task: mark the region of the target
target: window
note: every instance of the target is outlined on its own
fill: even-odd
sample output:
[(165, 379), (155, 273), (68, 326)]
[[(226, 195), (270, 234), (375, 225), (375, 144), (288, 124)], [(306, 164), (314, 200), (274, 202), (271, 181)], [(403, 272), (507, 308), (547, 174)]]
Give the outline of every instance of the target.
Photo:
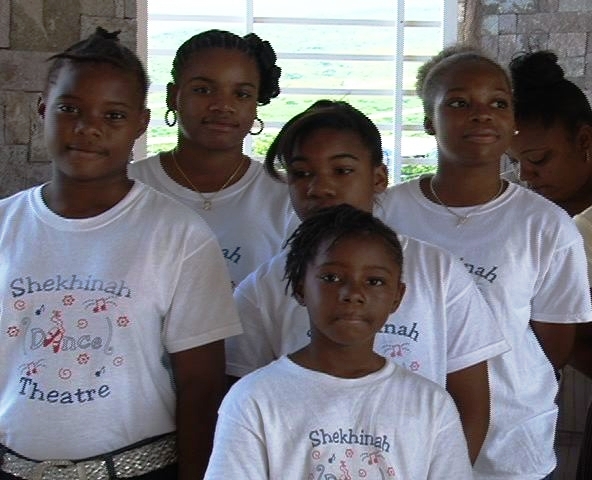
[(394, 181), (409, 178), (434, 166), (435, 140), (422, 131), (423, 110), (414, 90), (416, 70), (428, 58), (456, 39), (457, 19), (457, 0), (363, 0), (343, 0), (339, 3), (310, 0), (291, 2), (272, 0), (217, 0), (213, 2), (197, 2), (193, 0), (149, 0), (138, 4), (138, 26), (147, 25), (146, 32), (139, 31), (139, 48), (144, 51), (152, 83), (149, 97), (152, 119), (147, 135), (146, 150), (148, 154), (173, 147), (177, 130), (164, 125), (165, 99), (165, 85), (170, 79), (170, 70), (175, 51), (182, 42), (199, 31), (215, 28), (228, 30), (241, 35), (253, 31), (273, 45), (282, 71), (280, 96), (257, 111), (267, 126), (261, 135), (247, 138), (245, 152), (259, 159), (283, 123), (319, 98), (346, 100), (369, 116), (378, 126), (382, 135), (385, 158)]

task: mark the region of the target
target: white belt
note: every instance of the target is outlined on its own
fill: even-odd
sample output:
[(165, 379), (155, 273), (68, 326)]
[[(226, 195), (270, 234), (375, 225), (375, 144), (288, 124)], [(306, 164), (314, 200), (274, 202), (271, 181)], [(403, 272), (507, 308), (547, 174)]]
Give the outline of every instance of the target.
[(26, 480), (108, 480), (112, 477), (110, 473), (114, 473), (117, 477), (126, 478), (142, 475), (163, 468), (176, 462), (177, 458), (175, 435), (170, 434), (158, 438), (152, 442), (127, 449), (123, 451), (98, 456), (92, 459), (76, 461), (66, 460), (53, 460), (37, 461), (25, 458), (9, 450), (4, 455), (0, 462), (0, 470)]

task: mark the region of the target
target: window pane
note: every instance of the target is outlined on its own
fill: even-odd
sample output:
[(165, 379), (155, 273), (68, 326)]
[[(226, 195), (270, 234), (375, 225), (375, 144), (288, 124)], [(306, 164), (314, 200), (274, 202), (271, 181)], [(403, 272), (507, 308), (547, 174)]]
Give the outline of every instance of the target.
[(279, 63), (282, 69), (282, 76), (279, 83), (282, 88), (295, 87), (299, 88), (352, 89), (393, 89), (394, 79), (393, 66), (391, 62), (358, 61), (352, 60), (283, 60)]
[(429, 0), (407, 0), (405, 3), (405, 21), (441, 21), (443, 14), (441, 1)]
[(275, 17), (316, 18), (326, 19), (331, 18), (361, 20), (394, 20), (396, 12), (396, 2), (380, 0), (365, 0), (361, 2), (357, 0), (342, 0), (337, 4), (331, 1), (307, 0), (291, 1), (279, 0), (254, 0), (254, 16)]
[(395, 55), (394, 42), (396, 32), (394, 27), (338, 25), (300, 25), (255, 23), (254, 31), (264, 39), (270, 41), (276, 52), (321, 53), (360, 55)]
[(211, 22), (200, 21), (149, 20), (148, 29), (148, 49), (164, 49), (171, 50), (173, 55), (177, 48), (186, 40), (196, 34), (209, 29), (215, 28), (232, 31), (243, 36), (245, 34), (240, 31), (245, 26), (234, 22), (227, 22), (229, 23), (217, 22), (214, 27)]
[(404, 55), (431, 56), (438, 52), (441, 49), (443, 36), (441, 27), (404, 27), (404, 34), (405, 38), (404, 45)]

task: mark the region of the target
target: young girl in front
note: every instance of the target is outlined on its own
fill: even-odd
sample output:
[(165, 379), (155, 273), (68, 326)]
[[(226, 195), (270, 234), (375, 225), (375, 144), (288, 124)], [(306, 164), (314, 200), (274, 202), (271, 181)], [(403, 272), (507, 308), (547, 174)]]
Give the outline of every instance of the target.
[(257, 480), (270, 479), (297, 480), (317, 478), (404, 478), (416, 480), (472, 479), (472, 471), (460, 422), (453, 402), (443, 388), (389, 361), (373, 351), (374, 337), (401, 301), (406, 287), (401, 281), (403, 265), (402, 249), (396, 234), (371, 214), (347, 205), (339, 205), (321, 210), (304, 221), (291, 238), (285, 268), (289, 288), (308, 313), (311, 333), (310, 342), (302, 348), (247, 376), (234, 385), (221, 406), (212, 456), (205, 476), (207, 480), (236, 478)]
[(178, 143), (173, 150), (131, 164), (129, 168), (130, 175), (185, 204), (201, 215), (215, 233), (221, 246), (234, 285), (238, 284), (246, 275), (279, 251), (290, 221), (290, 208), (286, 186), (267, 177), (260, 162), (254, 161), (243, 153), (243, 140), (248, 134), (257, 135), (263, 128), (263, 123), (257, 116), (257, 105), (267, 105), (279, 92), (280, 68), (276, 66), (276, 55), (269, 43), (252, 34), (242, 37), (226, 31), (210, 30), (191, 37), (180, 46), (173, 61), (172, 80), (167, 87), (167, 110), (165, 120), (171, 127), (178, 123)]
[(436, 137), (438, 144), (438, 165), (437, 174), (392, 187), (385, 205), (389, 215), (398, 220), (402, 232), (444, 247), (460, 258), (479, 286), (495, 313), (512, 348), (509, 352), (490, 360), (491, 426), (475, 467), (476, 479), (540, 480), (551, 474), (555, 465), (553, 445), (557, 408), (554, 402), (557, 391), (556, 370), (565, 364), (571, 352), (575, 323), (588, 321), (592, 318), (584, 252), (581, 239), (569, 215), (535, 193), (500, 179), (500, 157), (508, 148), (515, 131), (511, 85), (507, 74), (498, 64), (477, 52), (465, 49), (449, 48), (423, 66), (418, 76), (418, 91), (424, 105), (426, 131)]
[(230, 282), (220, 249), (210, 229), (193, 212), (143, 184), (127, 179), (126, 168), (135, 139), (145, 131), (150, 115), (145, 107), (148, 79), (139, 59), (118, 41), (117, 35), (98, 28), (95, 34), (52, 57), (45, 89), (39, 104), (48, 156), (54, 163), (51, 181), (0, 201), (0, 283), (4, 286), (0, 309), (0, 478), (7, 479), (62, 478), (141, 478), (147, 480), (202, 478), (211, 448), (217, 408), (225, 387), (223, 339), (241, 331), (231, 295)]
[[(408, 288), (400, 308), (388, 319), (376, 338), (375, 351), (395, 362), (447, 388), (457, 404), (467, 439), (471, 458), (476, 458), (488, 426), (489, 405), (486, 360), (504, 351), (507, 346), (490, 310), (470, 277), (459, 262), (445, 251), (403, 235), (401, 239), (409, 267), (403, 273)], [(288, 122), (268, 155), (266, 167), (275, 175), (279, 176), (276, 154), (287, 173), (286, 179), (295, 212), (303, 221), (321, 207), (346, 203), (360, 209), (382, 215), (380, 194), (386, 189), (387, 173), (383, 163), (380, 132), (369, 118), (347, 103), (323, 100)], [(307, 344), (309, 340), (306, 312), (288, 293), (282, 277), (285, 255), (279, 254), (250, 275), (235, 290), (235, 298), (245, 333), (229, 340), (227, 345), (228, 373), (234, 376), (241, 376)]]

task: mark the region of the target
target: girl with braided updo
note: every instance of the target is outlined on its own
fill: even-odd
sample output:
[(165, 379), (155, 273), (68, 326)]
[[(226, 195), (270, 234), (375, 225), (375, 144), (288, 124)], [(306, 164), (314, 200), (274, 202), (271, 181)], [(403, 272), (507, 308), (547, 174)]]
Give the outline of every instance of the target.
[[(592, 279), (592, 109), (583, 91), (566, 78), (555, 53), (548, 51), (536, 51), (515, 56), (509, 65), (514, 84), (516, 116), (519, 132), (513, 139), (508, 153), (519, 168), (520, 178), (533, 190), (552, 201), (573, 216), (584, 238), (588, 260), (588, 276)], [(578, 325), (574, 352), (570, 363), (589, 379), (577, 373), (569, 367), (563, 369), (561, 390), (558, 400), (560, 410), (556, 448), (559, 456), (559, 466), (557, 472), (559, 477), (576, 468), (570, 461), (581, 442), (586, 416), (586, 407), (590, 402), (590, 380), (592, 376), (592, 328), (590, 323)], [(585, 471), (580, 478), (589, 478), (592, 470), (592, 409), (587, 427), (586, 442), (582, 447), (582, 467), (586, 463)]]
[(217, 409), (225, 388), (223, 339), (241, 331), (231, 295), (230, 282), (219, 245), (206, 223), (187, 208), (143, 184), (129, 179), (126, 170), (134, 142), (145, 130), (149, 119), (146, 101), (148, 78), (138, 57), (118, 41), (117, 34), (99, 28), (93, 35), (51, 58), (48, 79), (37, 109), (43, 122), (46, 151), (54, 166), (51, 181), (0, 201), (0, 282), (4, 287), (0, 302), (0, 479), (5, 480), (42, 478), (93, 479), (139, 478), (143, 480), (196, 479), (203, 476), (211, 448)]
[(515, 108), (518, 133), (512, 140), (508, 153), (520, 168), (520, 178), (531, 188), (563, 208), (572, 216), (581, 212), (592, 204), (592, 109), (584, 93), (573, 83), (565, 78), (563, 70), (557, 62), (557, 56), (551, 51), (538, 51), (517, 56), (509, 63), (514, 87)]
[(257, 106), (266, 105), (279, 94), (280, 69), (276, 64), (276, 55), (270, 44), (252, 33), (242, 37), (226, 31), (210, 30), (194, 35), (180, 46), (173, 61), (172, 82), (167, 85), (167, 110), (165, 121), (172, 126), (178, 123), (178, 143), (174, 149), (130, 165), (131, 175), (191, 207), (203, 217), (218, 237), (234, 284), (279, 250), (289, 216), (289, 201), (286, 187), (266, 176), (259, 162), (253, 161), (243, 153), (243, 142), (246, 135), (260, 133), (264, 126), (257, 116)]

